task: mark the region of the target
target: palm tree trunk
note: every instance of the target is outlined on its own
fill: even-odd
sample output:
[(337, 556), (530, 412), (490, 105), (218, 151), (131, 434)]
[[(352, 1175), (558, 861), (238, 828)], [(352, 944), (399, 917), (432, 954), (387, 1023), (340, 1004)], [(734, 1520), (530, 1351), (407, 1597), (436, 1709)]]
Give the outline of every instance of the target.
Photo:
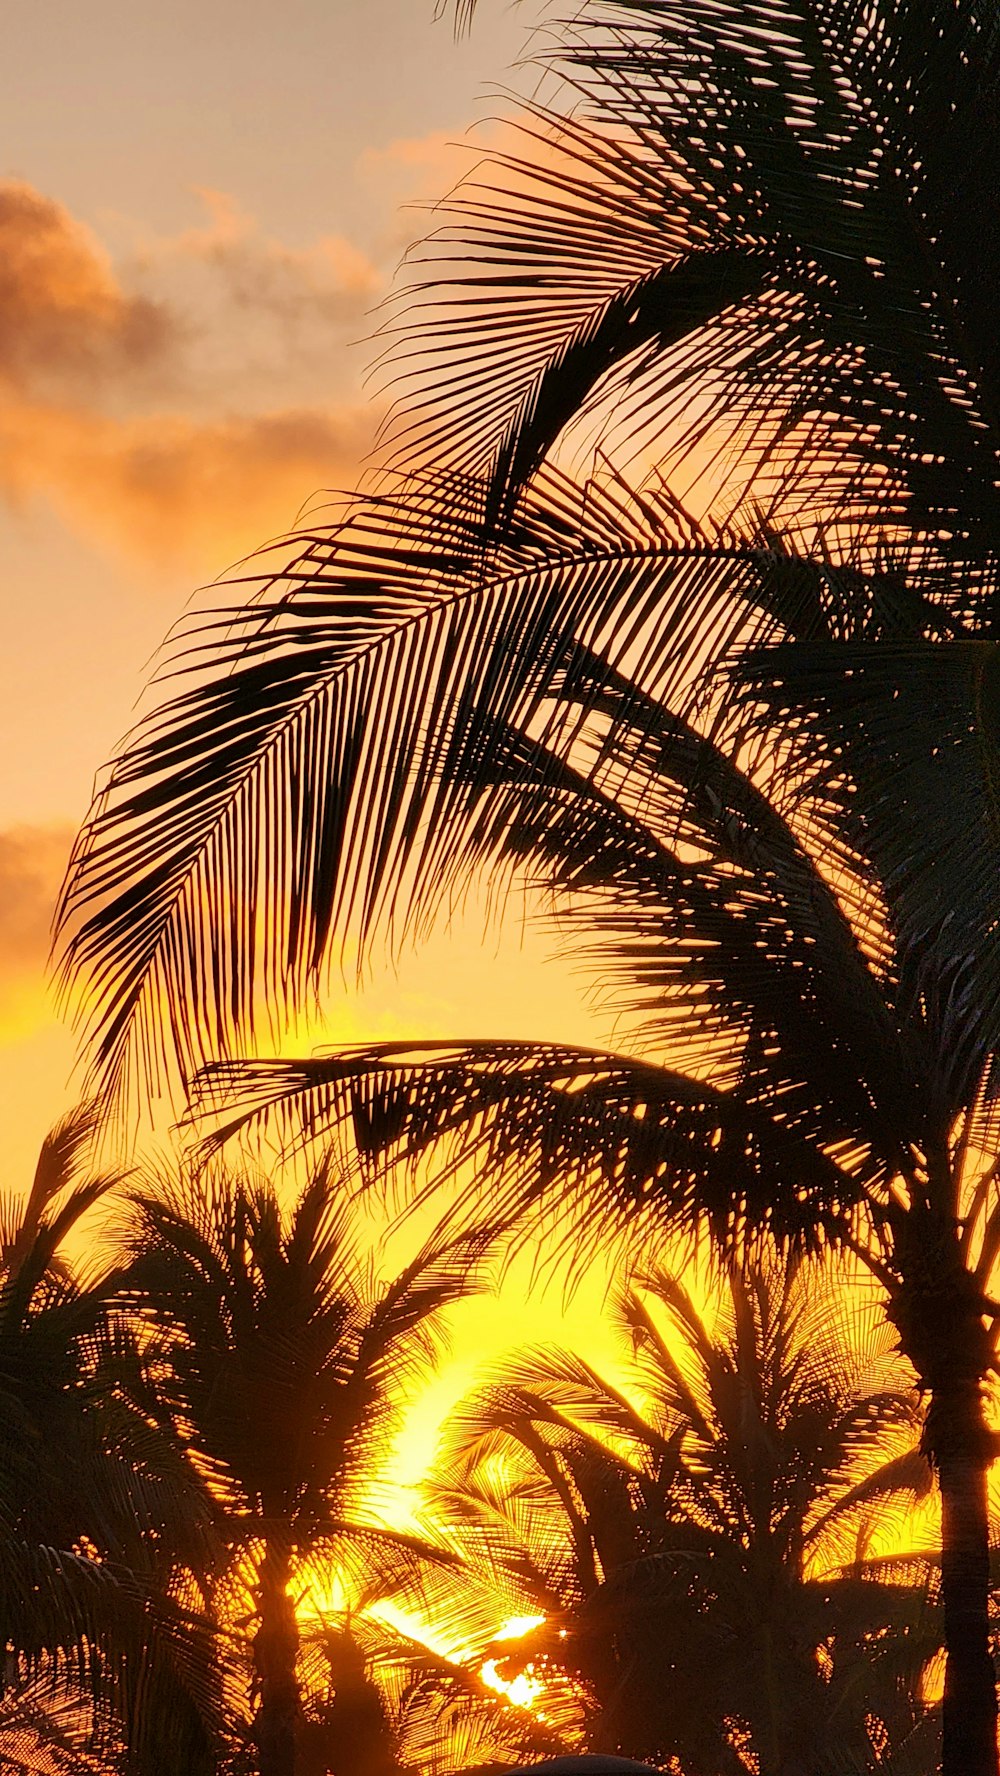
[[(943, 1714), (942, 1776), (998, 1776), (996, 1674), (989, 1640), (989, 1537), (987, 1495), (988, 1459), (979, 1385), (967, 1387), (946, 1403), (932, 1399), (929, 1437), (941, 1488), (942, 1534), (942, 1585), (946, 1663)], [(948, 1431), (935, 1451), (933, 1423), (939, 1403)]]
[(300, 1698), (296, 1669), (299, 1635), (294, 1606), (289, 1592), (290, 1558), (287, 1547), (268, 1542), (258, 1573), (259, 1626), (254, 1639), (254, 1660), (259, 1704), (254, 1724), (254, 1736), (257, 1744), (260, 1776), (294, 1776)]
[(900, 1343), (931, 1399), (922, 1445), (936, 1472), (941, 1490), (942, 1592), (946, 1659), (941, 1776), (998, 1776), (996, 1675), (989, 1638), (989, 1537), (986, 1479), (993, 1449), (983, 1414), (983, 1383), (994, 1357), (980, 1289), (961, 1257), (955, 1220), (923, 1208), (911, 1210), (897, 1248), (904, 1282), (889, 1311), (900, 1332)]

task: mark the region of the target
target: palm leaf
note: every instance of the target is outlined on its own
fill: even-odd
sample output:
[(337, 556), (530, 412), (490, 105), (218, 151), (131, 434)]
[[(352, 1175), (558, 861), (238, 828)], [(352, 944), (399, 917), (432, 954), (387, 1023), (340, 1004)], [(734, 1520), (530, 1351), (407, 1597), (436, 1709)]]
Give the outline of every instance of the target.
[[(694, 1211), (704, 1214), (723, 1241), (763, 1220), (808, 1239), (823, 1225), (833, 1234), (881, 1176), (879, 1163), (868, 1173), (849, 1170), (747, 1095), (622, 1057), (591, 1050), (483, 1042), (459, 1047), (442, 1044), (385, 1044), (303, 1061), (214, 1064), (196, 1080), (195, 1117), (228, 1107), (225, 1120), (208, 1139), (208, 1152), (254, 1119), (279, 1115), (320, 1136), (349, 1121), (361, 1159), (375, 1173), (400, 1161), (415, 1163), (439, 1141), (452, 1139), (447, 1175), (471, 1165), (477, 1182), (465, 1192), (469, 1208), (489, 1178), (491, 1219), (500, 1225), (524, 1210), (572, 1200), (578, 1191), (598, 1192), (612, 1217), (622, 1223), (647, 1210), (682, 1226)], [(594, 1236), (606, 1237), (610, 1223), (604, 1219)], [(860, 1168), (861, 1155), (847, 1157)]]
[(431, 913), (456, 877), (483, 856), (476, 834), (494, 733), (505, 724), (524, 730), (545, 711), (547, 689), (570, 643), (614, 635), (614, 657), (640, 639), (643, 657), (683, 676), (697, 652), (746, 622), (737, 598), (713, 608), (721, 575), (747, 588), (770, 578), (771, 555), (737, 539), (709, 544), (679, 534), (669, 501), (633, 500), (550, 476), (527, 498), (522, 518), (503, 543), (483, 543), (482, 489), (456, 478), (430, 476), (353, 507), (330, 539), (315, 538), (289, 573), (246, 609), (223, 612), (182, 643), (176, 669), (190, 681), (140, 728), (111, 771), (79, 839), (63, 898), (64, 978), (87, 988), (86, 1025), (103, 1082), (152, 1083), (173, 1054), (185, 1071), (253, 1027), (259, 989), (302, 1002), (352, 915), (367, 939), (391, 905), (397, 923)]
[(992, 450), (985, 432), (996, 391), (995, 319), (978, 260), (969, 262), (978, 223), (962, 207), (973, 188), (995, 230), (998, 212), (985, 158), (963, 168), (955, 117), (982, 135), (998, 85), (997, 31), (970, 7), (880, 6), (878, 30), (829, 5), (770, 0), (750, 32), (738, 0), (719, 7), (691, 0), (670, 10), (613, 0), (589, 8), (552, 57), (572, 96), (580, 92), (595, 123), (542, 113), (526, 128), (524, 155), (483, 162), (452, 204), (455, 221), (437, 234), (416, 270), (396, 373), (418, 362), (394, 428), (411, 461), (415, 447), (493, 468), (493, 505), (498, 510), (550, 449), (566, 422), (599, 395), (618, 410), (611, 438), (672, 440), (675, 461), (703, 449), (719, 425), (752, 465), (736, 477), (802, 510), (836, 507), (884, 526), (889, 514), (973, 546), (995, 521)]
[(894, 940), (901, 1006), (924, 1046), (937, 1100), (929, 1105), (931, 1124), (946, 1135), (957, 1112), (975, 1098), (986, 1059), (1000, 1047), (1000, 958), (995, 910), (995, 889), (1000, 863), (1000, 734), (997, 727), (998, 682), (993, 646), (985, 641), (930, 644), (802, 645), (765, 651), (745, 661), (740, 674), (767, 711), (766, 721), (783, 720), (800, 744), (799, 793), (825, 801), (856, 848), (871, 859), (878, 872)]

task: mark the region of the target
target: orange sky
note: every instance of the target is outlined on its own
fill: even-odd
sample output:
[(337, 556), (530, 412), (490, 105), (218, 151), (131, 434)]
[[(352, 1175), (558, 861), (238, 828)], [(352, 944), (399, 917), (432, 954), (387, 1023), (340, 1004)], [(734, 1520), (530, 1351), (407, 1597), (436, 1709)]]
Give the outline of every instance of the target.
[[(427, 224), (412, 204), (442, 196), (465, 161), (453, 144), (494, 109), (489, 98), (524, 45), (532, 8), (483, 5), (472, 37), (456, 44), (448, 21), (433, 22), (433, 0), (177, 0), (161, 9), (123, 0), (14, 0), (6, 16), (2, 89), (7, 159), (0, 165), (0, 556), (5, 612), (0, 800), (0, 1093), (9, 1188), (27, 1184), (42, 1133), (72, 1098), (73, 1036), (57, 1021), (43, 980), (49, 921), (72, 833), (86, 808), (94, 775), (129, 722), (154, 650), (195, 589), (276, 533), (325, 488), (352, 485), (375, 418), (362, 386), (373, 314), (404, 248)], [(583, 983), (536, 929), (483, 933), (474, 915), (402, 962), (399, 974), (330, 1005), (329, 1039), (387, 1036), (531, 1036), (601, 1041), (609, 1030), (587, 1010)], [(561, 1330), (557, 1302), (524, 1319), (521, 1270), (498, 1303), (469, 1310), (447, 1378), (425, 1405), (431, 1420), (471, 1377), (475, 1359), (542, 1327)], [(606, 1352), (608, 1342), (593, 1328), (598, 1282), (572, 1308), (565, 1335)], [(418, 1423), (410, 1439), (409, 1469), (426, 1446)]]
[(440, 195), (455, 175), (455, 142), (488, 107), (480, 96), (485, 79), (503, 74), (522, 42), (525, 19), (490, 7), (472, 38), (456, 44), (447, 21), (434, 24), (432, 0), (296, 0), (280, 7), (246, 0), (174, 0), (168, 9), (97, 0), (81, 10), (60, 0), (16, 0), (6, 17), (2, 88), (6, 158), (0, 165), (0, 566), (5, 592), (0, 801), (0, 1083), (10, 1166), (22, 1177), (43, 1129), (62, 1103), (73, 1046), (55, 1025), (41, 984), (49, 916), (70, 835), (86, 808), (93, 775), (131, 718), (151, 654), (196, 587), (293, 521), (320, 489), (351, 484), (371, 437), (372, 415), (361, 385), (373, 308), (387, 288), (402, 250), (423, 224), (408, 203)]

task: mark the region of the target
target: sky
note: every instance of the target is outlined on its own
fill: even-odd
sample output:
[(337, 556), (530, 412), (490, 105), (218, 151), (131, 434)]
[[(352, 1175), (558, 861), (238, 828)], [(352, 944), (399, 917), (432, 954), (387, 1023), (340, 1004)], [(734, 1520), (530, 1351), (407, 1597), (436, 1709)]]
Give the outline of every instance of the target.
[[(74, 831), (86, 812), (95, 776), (131, 723), (163, 638), (192, 598), (251, 550), (285, 531), (328, 489), (349, 490), (369, 449), (379, 410), (364, 382), (378, 313), (404, 249), (433, 223), (423, 206), (444, 195), (490, 130), (500, 88), (527, 41), (532, 1), (481, 0), (472, 33), (459, 42), (428, 0), (114, 0), (7, 0), (0, 92), (0, 579), (3, 623), (0, 704), (0, 1088), (8, 1190), (27, 1187), (43, 1133), (80, 1090), (73, 1033), (60, 1022), (45, 978), (51, 916)], [(474, 909), (360, 991), (347, 989), (327, 1006), (326, 1040), (496, 1036), (607, 1043), (614, 1026), (595, 1010), (586, 976), (552, 954), (551, 933), (519, 919), (516, 906), (504, 926), (485, 931)], [(530, 1337), (564, 1341), (622, 1379), (611, 1335), (599, 1317), (606, 1277), (592, 1276), (567, 1305), (557, 1289), (528, 1298), (529, 1258), (509, 1273), (500, 1297), (463, 1307), (438, 1381), (411, 1410), (397, 1450), (400, 1479), (416, 1481), (446, 1408), (496, 1358)]]
[[(190, 599), (251, 549), (288, 530), (324, 489), (350, 489), (370, 444), (379, 409), (364, 386), (379, 306), (405, 247), (431, 224), (423, 206), (446, 193), (489, 125), (534, 15), (485, 0), (465, 40), (419, 0), (173, 0), (161, 8), (125, 0), (10, 0), (0, 85), (5, 131), (0, 177), (0, 567), (4, 629), (0, 727), (0, 1106), (5, 1134), (7, 1189), (26, 1187), (43, 1133), (80, 1090), (73, 1035), (59, 1020), (45, 976), (50, 919), (73, 833), (86, 811), (95, 775), (133, 719), (159, 645)], [(326, 1039), (488, 1035), (600, 1040), (609, 1032), (590, 1010), (583, 978), (517, 917), (487, 934), (473, 912), (368, 986), (329, 1005)], [(526, 1328), (522, 1271), (500, 1305), (476, 1309), (444, 1393), (453, 1394), (483, 1353), (501, 1349)], [(591, 1291), (569, 1314), (598, 1350)], [(563, 1328), (559, 1307), (550, 1305), (531, 1327)]]

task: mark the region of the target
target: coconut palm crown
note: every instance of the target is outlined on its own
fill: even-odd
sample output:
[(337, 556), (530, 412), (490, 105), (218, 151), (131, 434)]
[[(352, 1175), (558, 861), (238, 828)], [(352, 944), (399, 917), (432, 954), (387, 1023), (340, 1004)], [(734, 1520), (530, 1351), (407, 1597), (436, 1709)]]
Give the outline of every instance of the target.
[(252, 1622), (252, 1744), (259, 1776), (290, 1776), (301, 1763), (305, 1725), (300, 1684), (296, 1586), (303, 1594), (338, 1577), (356, 1588), (379, 1574), (414, 1587), (430, 1545), (381, 1523), (370, 1496), (398, 1423), (401, 1397), (425, 1374), (443, 1309), (473, 1288), (484, 1239), (474, 1236), (428, 1246), (394, 1279), (382, 1283), (358, 1239), (338, 1178), (320, 1166), (286, 1212), (272, 1184), (223, 1173), (138, 1198), (126, 1294), (146, 1331), (145, 1362), (160, 1408), (175, 1427), (195, 1469), (206, 1476), (216, 1499), (225, 1558), (215, 1572), (216, 1605), (223, 1617), (242, 1614)]
[(517, 1588), (517, 1609), (539, 1619), (532, 1633), (497, 1651), (508, 1668), (572, 1674), (590, 1701), (593, 1746), (702, 1772), (854, 1771), (890, 1756), (903, 1769), (930, 1722), (917, 1697), (921, 1667), (938, 1649), (921, 1588), (880, 1582), (863, 1558), (873, 1512), (895, 1502), (900, 1512), (931, 1476), (914, 1445), (914, 1409), (904, 1368), (888, 1359), (870, 1315), (837, 1316), (832, 1298), (796, 1260), (772, 1253), (730, 1270), (705, 1311), (669, 1270), (657, 1266), (617, 1297), (614, 1314), (632, 1352), (625, 1392), (569, 1351), (528, 1351), (465, 1402), (453, 1421), (435, 1492), (441, 1514), (482, 1563)]

